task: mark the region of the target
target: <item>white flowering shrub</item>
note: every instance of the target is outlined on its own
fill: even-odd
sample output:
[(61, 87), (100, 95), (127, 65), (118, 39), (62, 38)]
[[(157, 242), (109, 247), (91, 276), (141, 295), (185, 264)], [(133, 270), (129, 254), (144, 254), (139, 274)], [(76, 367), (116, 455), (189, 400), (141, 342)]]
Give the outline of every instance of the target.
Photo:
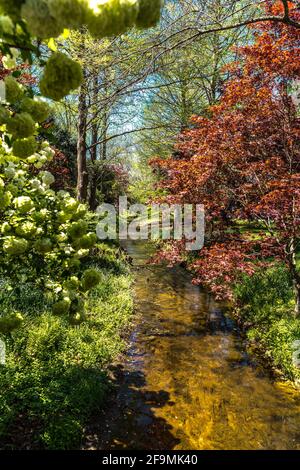
[(54, 100), (59, 101), (71, 91), (79, 87), (81, 83), (83, 76), (81, 68), (79, 64), (72, 60), (62, 53), (55, 53), (50, 58), (45, 67), (43, 75), (40, 82), (40, 90), (43, 95)]
[[(93, 270), (82, 271), (81, 260), (88, 256), (97, 239), (95, 233), (89, 230), (89, 224), (86, 219), (87, 208), (65, 191), (56, 192), (50, 188), (56, 180), (49, 171), (31, 171), (32, 167), (38, 169), (53, 158), (54, 152), (47, 142), (40, 142), (35, 135), (38, 130), (38, 123), (49, 115), (49, 106), (42, 101), (34, 100), (26, 95), (27, 89), (21, 88), (11, 76), (6, 81), (11, 90), (16, 90), (7, 95), (12, 97), (14, 104), (13, 109), (8, 102), (0, 104), (0, 116), (6, 116), (2, 120), (0, 146), (0, 278), (6, 279), (6, 287), (9, 291), (19, 284), (30, 283), (37, 284), (53, 298), (53, 313), (59, 315), (68, 315), (71, 324), (78, 324), (85, 319), (84, 304), (85, 293), (99, 282), (99, 274)], [(10, 315), (0, 312), (0, 333), (9, 333), (21, 324), (22, 320), (20, 313)]]
[(21, 16), (25, 19), (29, 31), (32, 35), (42, 39), (47, 38), (56, 37), (60, 35), (63, 31), (63, 19), (57, 16), (51, 14), (47, 0), (26, 0), (21, 9)]
[(158, 22), (160, 18), (161, 0), (154, 0), (150, 1), (146, 0), (139, 0), (139, 10), (136, 22), (137, 26), (141, 28), (149, 28), (155, 26)]
[[(51, 292), (53, 297), (53, 314), (58, 315), (68, 315), (71, 324), (77, 325), (85, 319), (84, 299), (88, 291), (99, 283), (101, 277), (97, 271), (90, 269), (82, 273), (81, 260), (88, 256), (96, 241), (96, 235), (90, 231), (86, 216), (87, 208), (65, 192), (56, 193), (50, 188), (55, 179), (51, 173), (43, 171), (34, 176), (30, 170), (32, 166), (40, 170), (53, 156), (53, 152), (47, 143), (38, 140), (39, 124), (48, 119), (49, 107), (44, 101), (35, 99), (12, 75), (5, 77), (5, 98), (1, 91), (0, 120), (0, 277), (5, 279), (8, 290), (20, 284), (34, 283)], [(120, 34), (135, 25), (142, 28), (154, 26), (159, 19), (162, 0), (0, 0), (0, 48), (3, 69), (16, 69), (18, 58), (31, 62), (34, 56), (39, 57), (41, 41), (59, 37), (67, 29), (75, 29), (86, 25), (95, 39)], [(83, 77), (80, 65), (62, 53), (54, 52), (46, 64), (39, 84), (42, 95), (53, 100), (59, 100), (81, 85)], [(19, 311), (10, 316), (0, 311), (0, 333), (8, 334), (20, 325), (23, 319)]]
[[(158, 0), (12, 0), (0, 0), (0, 49), (5, 58), (3, 62), (4, 67), (13, 68), (16, 62), (15, 51), (20, 52), (24, 60), (32, 60), (32, 55), (39, 55), (40, 51), (36, 44), (35, 39), (41, 40), (59, 37), (66, 29), (78, 29), (83, 26), (87, 26), (92, 36), (99, 38), (117, 35), (123, 33), (135, 25), (142, 28), (153, 27), (159, 20), (162, 1)], [(41, 83), (41, 93), (55, 100), (59, 100), (71, 91), (79, 86), (82, 80), (82, 73), (79, 65), (63, 54), (55, 54), (48, 61)]]

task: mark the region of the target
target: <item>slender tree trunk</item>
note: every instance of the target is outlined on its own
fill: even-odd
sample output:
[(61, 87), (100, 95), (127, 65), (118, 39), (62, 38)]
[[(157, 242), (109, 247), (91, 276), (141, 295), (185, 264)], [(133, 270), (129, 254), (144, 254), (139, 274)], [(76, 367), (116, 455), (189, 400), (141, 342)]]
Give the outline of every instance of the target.
[(295, 305), (294, 314), (295, 318), (300, 318), (300, 274), (297, 269), (296, 260), (296, 256), (295, 241), (293, 237), (290, 243), (289, 257), (288, 259), (290, 272), (292, 277), (293, 287), (295, 299)]
[(91, 152), (92, 172), (90, 184), (89, 203), (90, 209), (95, 212), (97, 205), (96, 195), (97, 189), (97, 172), (95, 167), (95, 163), (97, 159), (97, 145), (95, 145), (98, 140), (98, 127), (96, 122), (94, 122), (92, 126), (92, 137), (91, 141), (92, 147)]
[(87, 164), (86, 132), (87, 114), (85, 83), (81, 86), (79, 98), (78, 119), (78, 127), (77, 150), (77, 196), (78, 200), (82, 202), (86, 202), (87, 198), (88, 181)]
[[(104, 162), (107, 158), (107, 140), (106, 142), (109, 114), (108, 110), (107, 105), (105, 105), (103, 117), (103, 131), (102, 136), (103, 140), (102, 151), (102, 159)], [(108, 94), (108, 92), (107, 75), (105, 71), (104, 70), (104, 88), (105, 96), (109, 95)]]
[(91, 145), (92, 145), (90, 154), (91, 158), (92, 168), (92, 172), (90, 184), (89, 189), (90, 189), (89, 194), (89, 205), (91, 210), (95, 211), (97, 207), (97, 202), (96, 198), (97, 190), (97, 181), (98, 177), (96, 165), (98, 148), (97, 141), (98, 143), (98, 128), (99, 124), (97, 119), (98, 115), (97, 107), (98, 89), (98, 82), (99, 78), (98, 73), (95, 73), (93, 80), (93, 96), (92, 100), (94, 104), (95, 108), (93, 119), (91, 134)]
[(294, 311), (295, 318), (300, 318), (300, 283), (294, 283), (295, 302), (295, 313)]
[(295, 305), (294, 314), (295, 318), (300, 318), (300, 276), (298, 272), (296, 270), (296, 265), (295, 263), (294, 268), (292, 271), (293, 285), (294, 294), (295, 298)]
[(107, 158), (107, 143), (105, 139), (107, 138), (107, 131), (108, 119), (107, 112), (106, 109), (104, 113), (103, 124), (103, 131), (104, 141), (102, 147), (102, 159), (104, 162)]

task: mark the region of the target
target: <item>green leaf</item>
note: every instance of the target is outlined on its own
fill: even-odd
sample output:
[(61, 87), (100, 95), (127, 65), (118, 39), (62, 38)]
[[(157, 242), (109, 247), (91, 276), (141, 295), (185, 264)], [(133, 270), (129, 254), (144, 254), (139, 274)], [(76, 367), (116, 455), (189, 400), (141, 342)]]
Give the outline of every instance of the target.
[(52, 38), (48, 41), (48, 45), (47, 43), (49, 49), (55, 52), (57, 51), (57, 45), (54, 39), (55, 38)]

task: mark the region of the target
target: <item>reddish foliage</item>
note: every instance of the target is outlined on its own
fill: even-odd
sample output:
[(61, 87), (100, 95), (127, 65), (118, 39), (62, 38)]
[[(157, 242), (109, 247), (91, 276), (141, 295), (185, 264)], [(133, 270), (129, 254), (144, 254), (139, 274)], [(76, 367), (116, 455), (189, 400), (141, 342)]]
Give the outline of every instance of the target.
[[(164, 174), (162, 185), (170, 191), (167, 200), (173, 202), (206, 204), (207, 246), (199, 255), (199, 260), (192, 264), (196, 274), (195, 282), (201, 282), (207, 285), (219, 296), (230, 298), (232, 282), (243, 272), (251, 274), (254, 260), (268, 256), (280, 258), (287, 264), (296, 284), (300, 287), (300, 276), (295, 267), (295, 254), (300, 235), (300, 121), (294, 104), (289, 94), (289, 88), (293, 80), (300, 79), (300, 31), (290, 25), (265, 23), (255, 31), (255, 44), (239, 49), (239, 60), (230, 66), (232, 76), (219, 103), (210, 108), (211, 118), (193, 116), (194, 128), (181, 135), (178, 147), (183, 159), (154, 160), (152, 164)], [(256, 222), (261, 231), (257, 240), (249, 244), (251, 238), (249, 233), (241, 233), (236, 224), (237, 220)], [(280, 2), (266, 2), (266, 8), (275, 13), (280, 7)], [(300, 11), (295, 9), (292, 13), (298, 22), (300, 18)], [(290, 2), (291, 8), (295, 2)]]
[(18, 64), (17, 68), (11, 69), (5, 69), (2, 64), (2, 59), (3, 57), (0, 53), (0, 80), (4, 80), (6, 76), (10, 75), (15, 72), (19, 72), (21, 74), (16, 78), (18, 82), (26, 86), (33, 86), (37, 83), (37, 79), (30, 74), (30, 65), (24, 63), (22, 64)]
[(129, 183), (129, 175), (127, 169), (123, 166), (124, 165), (111, 163), (112, 164), (107, 164), (106, 167), (107, 171), (109, 171), (114, 174), (116, 180), (120, 189), (123, 193), (125, 193)]
[(72, 190), (72, 178), (68, 160), (64, 153), (56, 148), (54, 148), (55, 154), (52, 161), (44, 166), (42, 170), (47, 170), (53, 174), (55, 178), (55, 182), (52, 186), (53, 189), (58, 190)]
[(72, 190), (72, 177), (70, 168), (68, 160), (64, 153), (57, 149), (58, 148), (53, 147), (55, 154), (52, 161), (46, 164), (40, 169), (38, 170), (32, 167), (32, 173), (37, 174), (41, 171), (48, 171), (52, 173), (55, 178), (55, 183), (51, 187), (52, 189), (57, 190)]

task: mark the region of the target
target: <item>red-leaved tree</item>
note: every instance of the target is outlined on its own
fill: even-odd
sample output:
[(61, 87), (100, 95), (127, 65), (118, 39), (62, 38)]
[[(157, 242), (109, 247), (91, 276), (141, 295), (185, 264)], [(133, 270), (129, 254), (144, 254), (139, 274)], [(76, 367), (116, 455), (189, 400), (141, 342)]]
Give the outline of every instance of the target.
[[(287, 265), (293, 281), (295, 296), (295, 315), (300, 316), (300, 273), (296, 263), (296, 254), (299, 249), (300, 229), (300, 120), (291, 92), (294, 83), (300, 79), (300, 31), (294, 27), (281, 24), (266, 23), (255, 27), (255, 43), (239, 50), (239, 59), (230, 66), (232, 77), (228, 83), (219, 104), (210, 108), (210, 118), (193, 117), (194, 128), (181, 135), (178, 146), (182, 159), (153, 160), (152, 164), (159, 168), (163, 175), (163, 186), (169, 190), (168, 201), (186, 203), (203, 203), (206, 208), (206, 246), (193, 262), (192, 267), (196, 274), (194, 282), (206, 284), (219, 297), (232, 298), (231, 287), (243, 272), (250, 274), (267, 259), (279, 259)], [(266, 8), (270, 13), (279, 14), (282, 7), (282, 2), (266, 1)], [(299, 22), (300, 14), (295, 2), (289, 2), (292, 17)], [(169, 246), (165, 256), (172, 260), (172, 251)], [(254, 225), (256, 230), (245, 230), (245, 225)], [(178, 260), (177, 247), (173, 246)]]

